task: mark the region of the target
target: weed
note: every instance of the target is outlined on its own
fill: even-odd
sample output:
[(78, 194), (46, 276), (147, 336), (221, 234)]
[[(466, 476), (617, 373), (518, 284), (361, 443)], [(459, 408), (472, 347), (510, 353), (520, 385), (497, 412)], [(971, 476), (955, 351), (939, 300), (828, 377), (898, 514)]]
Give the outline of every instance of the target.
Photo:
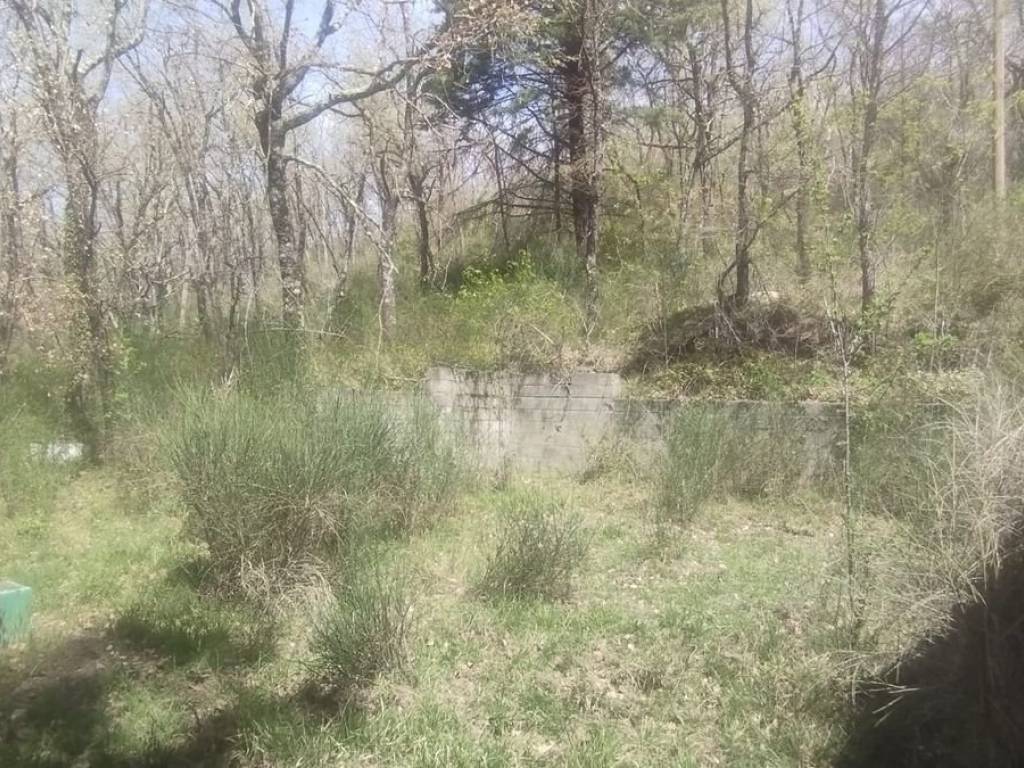
[(19, 515), (45, 515), (52, 503), (57, 492), (70, 476), (75, 462), (56, 461), (47, 455), (49, 445), (61, 437), (60, 417), (45, 391), (41, 392), (37, 389), (36, 373), (23, 366), (0, 381), (0, 434), (2, 441), (0, 448), (0, 517)]
[(923, 760), (932, 765), (1017, 765), (1024, 759), (1022, 678), (1020, 652), (1024, 639), (1021, 597), (1024, 592), (1024, 559), (1021, 555), (1024, 501), (1024, 408), (1018, 395), (1004, 385), (992, 384), (982, 389), (970, 403), (947, 408), (947, 414), (919, 428), (927, 438), (907, 445), (914, 494), (898, 507), (899, 515), (874, 516), (889, 525), (890, 537), (863, 544), (860, 552), (875, 579), (865, 597), (865, 622), (871, 631), (871, 644), (860, 648), (852, 667), (858, 714), (842, 765), (898, 765)]
[(237, 588), (245, 583), (247, 574), (255, 574), (272, 589), (289, 581), (313, 561), (334, 556), (355, 524), (409, 530), (428, 509), (436, 509), (453, 495), (459, 470), (455, 451), (434, 415), (415, 407), (403, 417), (375, 401), (354, 396), (338, 397), (319, 405), (309, 392), (296, 390), (261, 396), (238, 393), (186, 392), (180, 425), (169, 437), (168, 451), (188, 508), (187, 531), (207, 546), (212, 566)]
[(504, 497), (497, 511), (501, 519), (496, 548), (488, 558), (484, 572), (477, 586), (480, 593), (491, 598), (539, 598), (552, 600), (565, 599), (571, 594), (573, 577), (586, 558), (590, 539), (583, 528), (580, 516), (568, 509), (565, 501), (537, 493), (519, 492)]
[(704, 505), (715, 493), (722, 462), (725, 420), (721, 414), (712, 408), (698, 405), (682, 409), (674, 419), (667, 434), (664, 461), (662, 467), (658, 500), (658, 517), (680, 523), (690, 523)]
[(791, 491), (801, 484), (807, 460), (790, 412), (781, 407), (759, 414), (741, 404), (729, 407), (713, 404), (696, 403), (682, 407), (669, 427), (658, 487), (656, 507), (659, 518), (677, 523), (689, 523), (711, 499), (727, 495), (754, 498)]
[(412, 606), (404, 577), (375, 565), (362, 569), (348, 569), (345, 577), (334, 591), (332, 600), (317, 621), (311, 645), (314, 658), (313, 667), (321, 678), (339, 687), (372, 682), (381, 673), (403, 665), (407, 657), (407, 643), (411, 620)]

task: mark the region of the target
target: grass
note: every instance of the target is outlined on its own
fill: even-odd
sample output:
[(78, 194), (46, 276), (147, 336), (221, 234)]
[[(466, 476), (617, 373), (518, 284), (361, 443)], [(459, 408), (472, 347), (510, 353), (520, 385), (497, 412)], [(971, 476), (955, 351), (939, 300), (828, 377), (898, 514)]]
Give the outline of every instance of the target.
[(376, 561), (354, 568), (350, 565), (344, 569), (339, 583), (316, 621), (311, 642), (314, 669), (328, 685), (342, 687), (370, 683), (381, 673), (404, 666), (407, 658), (407, 643), (413, 607), (409, 599), (402, 574), (385, 571)]
[(567, 507), (564, 500), (534, 492), (508, 495), (498, 506), (499, 528), (493, 552), (489, 554), (477, 587), (481, 594), (492, 599), (523, 599), (538, 598), (555, 600), (568, 598), (572, 592), (574, 577), (586, 558), (589, 542), (578, 514)]
[(328, 710), (304, 698), (313, 633), (308, 618), (322, 596), (297, 597), (262, 618), (240, 604), (214, 601), (187, 578), (196, 550), (179, 542), (180, 510), (157, 517), (117, 511), (116, 473), (90, 469), (67, 483), (46, 526), (19, 525), (0, 545), (1, 562), (17, 564), (13, 575), (36, 588), (39, 600), (31, 644), (0, 655), (0, 713), (5, 723), (16, 712), (21, 739), (0, 742), (0, 765), (69, 765), (86, 755), (104, 765), (186, 764), (198, 754), (243, 765), (533, 766), (708, 765), (823, 765), (843, 734), (827, 703), (834, 698), (825, 664), (829, 625), (817, 598), (828, 581), (835, 534), (833, 510), (789, 504), (712, 503), (653, 548), (642, 489), (614, 478), (549, 481), (527, 489), (578, 509), (591, 536), (591, 551), (568, 602), (480, 601), (472, 593), (487, 556), (486, 542), (524, 489), (473, 490), (462, 498), (461, 511), (410, 537), (389, 541), (375, 559), (386, 568), (401, 564), (416, 623), (403, 668), (384, 668), (363, 693)]
[[(506, 479), (499, 485), (463, 481), (452, 440), (425, 411), (398, 416), (385, 403), (321, 402), (305, 396), (329, 375), (318, 352), (302, 358), (302, 376), (282, 377), (273, 337), (254, 338), (237, 381), (191, 381), (207, 393), (181, 403), (182, 388), (160, 379), (142, 348), (133, 365), (153, 373), (128, 386), (107, 464), (58, 467), (25, 460), (27, 442), (60, 433), (60, 420), (43, 396), (16, 414), (0, 460), (17, 504), (0, 515), (0, 575), (34, 587), (36, 612), (30, 643), (0, 652), (0, 765), (431, 766), (644, 766), (649, 765), (812, 766), (829, 764), (849, 743), (849, 660), (866, 649), (890, 660), (916, 626), (909, 601), (933, 591), (923, 572), (917, 590), (907, 589), (908, 565), (936, 570), (920, 556), (947, 530), (920, 515), (858, 501), (859, 592), (866, 604), (856, 648), (843, 601), (841, 514), (809, 488), (794, 493), (803, 446), (789, 440), (785, 413), (754, 430), (738, 416), (692, 408), (667, 441), (668, 468), (625, 443), (605, 445), (581, 478)], [(221, 590), (205, 577), (219, 553), (240, 564), (262, 531), (262, 565), (297, 555), (288, 588), (268, 599), (258, 590)], [(875, 458), (880, 474), (856, 467), (886, 497), (919, 473), (892, 460), (903, 454), (901, 421), (856, 423), (857, 456)], [(518, 282), (546, 280), (537, 275), (467, 284), (480, 294), (442, 300), (513, 304)], [(156, 447), (173, 421), (173, 449), (175, 478)], [(227, 529), (229, 546), (196, 532)], [(309, 518), (328, 523), (321, 531), (302, 527)], [(372, 574), (368, 580), (344, 581), (346, 573)]]
[(318, 560), (338, 558), (345, 542), (363, 527), (408, 533), (426, 517), (449, 502), (457, 487), (459, 471), (456, 450), (433, 413), (415, 406), (407, 414), (376, 400), (352, 395), (319, 400), (313, 392), (298, 387), (267, 396), (201, 390), (185, 392), (180, 423), (170, 427), (167, 442), (170, 462), (176, 472), (188, 510), (187, 531), (194, 540), (205, 545), (211, 570), (231, 589), (252, 594), (277, 592), (315, 569)]
[[(768, 497), (792, 491), (801, 485), (801, 476), (807, 472), (810, 455), (802, 444), (804, 430), (795, 411), (787, 411), (784, 406), (758, 411), (746, 408), (743, 403), (731, 404), (695, 403), (680, 409), (669, 426), (665, 442), (664, 457), (655, 481), (657, 485), (656, 509), (660, 520), (675, 523), (686, 523), (693, 519), (710, 500), (731, 495), (742, 498)], [(815, 472), (821, 475), (822, 467), (814, 467)], [(821, 461), (816, 454), (812, 460)]]

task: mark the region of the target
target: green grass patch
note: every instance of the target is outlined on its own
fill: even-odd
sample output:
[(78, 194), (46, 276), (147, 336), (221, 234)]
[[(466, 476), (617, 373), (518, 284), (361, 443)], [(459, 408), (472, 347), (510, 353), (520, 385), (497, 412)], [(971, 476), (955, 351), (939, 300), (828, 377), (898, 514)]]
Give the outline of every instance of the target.
[(571, 594), (575, 575), (585, 561), (589, 545), (589, 536), (583, 527), (581, 517), (571, 509), (563, 499), (534, 491), (512, 493), (501, 497), (496, 513), (499, 528), (493, 552), (489, 556), (477, 586), (479, 593), (493, 599), (510, 599), (539, 598), (553, 600), (565, 599)]

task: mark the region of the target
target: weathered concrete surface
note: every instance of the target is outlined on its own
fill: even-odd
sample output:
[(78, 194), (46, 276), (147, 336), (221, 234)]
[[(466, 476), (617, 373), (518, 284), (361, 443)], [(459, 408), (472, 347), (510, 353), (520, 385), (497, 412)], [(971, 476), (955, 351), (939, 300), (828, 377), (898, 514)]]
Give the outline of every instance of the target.
[(439, 367), (429, 370), (425, 383), (427, 397), (459, 425), (478, 450), (484, 464), (500, 465), (507, 462), (523, 469), (577, 470), (583, 468), (590, 451), (612, 429), (616, 419), (616, 406), (622, 392), (622, 381), (617, 375), (581, 371), (561, 378), (539, 374), (480, 373)]
[[(483, 464), (494, 466), (508, 464), (527, 471), (582, 472), (600, 441), (621, 436), (642, 444), (659, 445), (677, 410), (688, 406), (685, 401), (641, 400), (623, 397), (623, 380), (615, 373), (579, 372), (559, 376), (540, 374), (483, 373), (436, 366), (429, 371), (424, 383), (426, 397), (458, 425), (477, 450)], [(753, 401), (715, 403), (713, 407), (725, 410), (747, 429), (777, 429), (779, 420), (802, 434), (805, 474), (816, 474), (831, 464), (840, 436), (841, 414), (835, 406), (822, 403), (775, 404)]]

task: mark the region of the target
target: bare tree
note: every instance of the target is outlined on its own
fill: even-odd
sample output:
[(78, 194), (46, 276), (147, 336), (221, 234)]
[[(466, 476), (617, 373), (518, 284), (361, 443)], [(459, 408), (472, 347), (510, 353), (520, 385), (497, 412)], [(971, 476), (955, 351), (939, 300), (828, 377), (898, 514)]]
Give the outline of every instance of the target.
[(787, 0), (786, 8), (789, 26), (792, 61), (788, 80), (790, 91), (793, 133), (796, 145), (798, 168), (797, 190), (795, 202), (796, 210), (796, 225), (795, 242), (797, 261), (797, 274), (801, 282), (807, 282), (811, 274), (811, 264), (807, 240), (810, 215), (810, 188), (812, 183), (811, 144), (812, 140), (809, 123), (809, 108), (806, 90), (804, 62), (803, 27), (805, 22), (804, 13), (804, 0)]
[[(36, 97), (45, 117), (47, 131), (62, 167), (64, 187), (64, 225), (62, 253), (72, 320), (72, 347), (75, 359), (75, 375), (66, 399), (76, 429), (94, 455), (100, 445), (104, 422), (110, 418), (113, 387), (113, 367), (104, 306), (97, 278), (97, 244), (102, 181), (101, 150), (98, 127), (100, 106), (108, 91), (115, 62), (142, 43), (146, 5), (135, 6), (134, 18), (126, 17), (131, 5), (124, 0), (110, 0), (100, 40), (94, 42), (92, 55), (80, 44), (88, 36), (77, 8), (73, 4), (2, 0), (14, 11), (23, 32), (27, 68), (31, 73)], [(92, 388), (98, 394), (101, 416), (97, 422), (88, 403)]]
[(908, 37), (928, 5), (923, 3), (914, 5), (914, 0), (851, 0), (846, 10), (851, 28), (847, 31), (850, 39), (851, 94), (856, 118), (856, 134), (852, 146), (852, 192), (862, 308), (868, 310), (875, 302), (877, 260), (875, 234), (877, 214), (874, 197), (873, 161), (878, 139), (879, 118), (884, 96), (883, 89), (889, 77), (888, 66), (893, 53)]
[(329, 69), (322, 57), (324, 45), (340, 28), (336, 22), (334, 0), (327, 0), (311, 44), (299, 56), (293, 56), (295, 0), (285, 0), (280, 28), (276, 29), (269, 8), (263, 0), (248, 2), (244, 13), (241, 0), (232, 0), (230, 6), (222, 6), (247, 54), (250, 89), (254, 99), (253, 119), (257, 129), (262, 160), (264, 164), (268, 207), (277, 246), (277, 257), (282, 287), (282, 320), (287, 327), (298, 327), (304, 325), (304, 269), (303, 256), (297, 236), (294, 205), (289, 193), (290, 173), (286, 142), (289, 135), (333, 107), (362, 100), (391, 87), (405, 76), (412, 61), (398, 59), (367, 75), (365, 84), (354, 88), (335, 90), (311, 103), (296, 94), (311, 72)]
[(215, 120), (225, 109), (219, 93), (210, 94), (210, 88), (192, 69), (188, 60), (182, 65), (174, 61), (171, 52), (166, 52), (153, 78), (148, 74), (140, 61), (134, 61), (128, 71), (151, 102), (158, 126), (170, 153), (189, 235), (184, 252), (183, 267), (195, 295), (197, 316), (202, 334), (207, 341), (216, 339), (217, 305), (214, 295), (217, 232), (224, 231), (224, 221), (215, 214), (213, 184), (210, 178), (209, 157), (215, 130)]

